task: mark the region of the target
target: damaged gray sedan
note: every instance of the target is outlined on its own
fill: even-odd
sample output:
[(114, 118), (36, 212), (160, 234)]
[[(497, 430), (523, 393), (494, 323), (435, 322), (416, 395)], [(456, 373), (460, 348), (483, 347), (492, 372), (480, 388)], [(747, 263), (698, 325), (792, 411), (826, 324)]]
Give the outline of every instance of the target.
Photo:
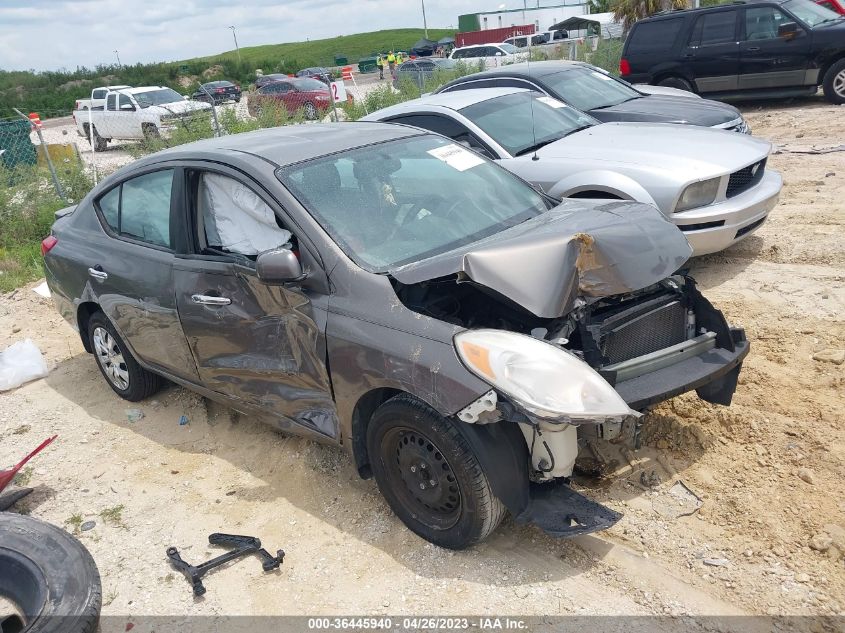
[(581, 442), (590, 437), (613, 439), (636, 425), (640, 413), (651, 405), (691, 389), (710, 402), (729, 405), (748, 346), (742, 329), (732, 328), (680, 270), (692, 250), (681, 232), (652, 206), (624, 201), (555, 201), (493, 163), (443, 137), (407, 127), (373, 123), (286, 127), (208, 140), (167, 150), (138, 161), (106, 179), (75, 207), (62, 211), (43, 245), (48, 283), (61, 314), (75, 327), (112, 389), (128, 401), (149, 397), (167, 379), (289, 431), (348, 448), (362, 477), (373, 477), (392, 508), (411, 530), (439, 546), (463, 549), (493, 532), (505, 512), (561, 537), (610, 527), (621, 516), (575, 492), (568, 485)]

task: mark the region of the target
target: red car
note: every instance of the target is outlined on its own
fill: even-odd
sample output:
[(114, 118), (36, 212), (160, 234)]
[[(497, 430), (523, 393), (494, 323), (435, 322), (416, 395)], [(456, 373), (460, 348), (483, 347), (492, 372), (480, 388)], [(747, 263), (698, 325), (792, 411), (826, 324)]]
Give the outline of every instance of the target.
[(815, 0), (816, 3), (831, 10), (840, 15), (845, 15), (845, 4), (843, 4), (843, 0)]
[(306, 118), (314, 120), (323, 112), (329, 109), (332, 105), (328, 86), (320, 81), (310, 78), (289, 78), (262, 85), (248, 101), (248, 111), (254, 116), (260, 115), (263, 104), (269, 101), (281, 101), (286, 106), (288, 113), (293, 114), (302, 109)]

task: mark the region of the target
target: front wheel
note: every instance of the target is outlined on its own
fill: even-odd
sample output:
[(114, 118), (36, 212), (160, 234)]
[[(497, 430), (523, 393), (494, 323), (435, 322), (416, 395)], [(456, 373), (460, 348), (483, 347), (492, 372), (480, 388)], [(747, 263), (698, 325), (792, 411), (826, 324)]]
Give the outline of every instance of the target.
[(825, 98), (832, 103), (837, 104), (845, 104), (845, 59), (841, 59), (832, 65), (827, 71), (824, 76), (823, 87)]
[(451, 549), (463, 549), (484, 539), (494, 531), (504, 515), (504, 506), (493, 494), (488, 480), (476, 456), (451, 419), (443, 417), (423, 403), (407, 395), (400, 395), (381, 405), (375, 412), (367, 429), (367, 447), (374, 476), (381, 492), (396, 515), (416, 534), (438, 546)]
[(114, 391), (123, 398), (130, 401), (140, 401), (156, 393), (161, 387), (162, 379), (157, 375), (141, 367), (120, 337), (111, 323), (101, 311), (92, 316), (89, 322), (89, 340), (99, 368), (103, 376)]
[(314, 120), (318, 117), (318, 112), (316, 106), (312, 103), (309, 102), (304, 105), (304, 111), (305, 117), (309, 120)]
[(684, 90), (689, 92), (693, 92), (692, 85), (686, 79), (679, 77), (668, 77), (656, 83), (659, 86), (669, 87)]

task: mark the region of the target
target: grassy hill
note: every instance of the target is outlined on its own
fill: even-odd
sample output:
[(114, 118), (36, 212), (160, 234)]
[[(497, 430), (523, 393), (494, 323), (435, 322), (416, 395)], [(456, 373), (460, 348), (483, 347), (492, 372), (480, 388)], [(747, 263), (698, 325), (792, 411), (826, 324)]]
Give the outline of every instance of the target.
[[(73, 71), (48, 71), (40, 72), (0, 70), (0, 118), (16, 116), (12, 108), (16, 107), (25, 112), (38, 111), (43, 118), (70, 114), (75, 99), (87, 96), (92, 87), (105, 84), (152, 85), (165, 85), (184, 93), (193, 90), (199, 82), (215, 78), (226, 78), (247, 85), (255, 79), (255, 68), (261, 68), (265, 73), (276, 72), (291, 73), (308, 66), (333, 66), (336, 53), (345, 56), (351, 64), (375, 52), (393, 50), (407, 50), (424, 35), (423, 29), (392, 29), (312, 41), (276, 44), (241, 48), (241, 62), (234, 50), (211, 56), (180, 61), (122, 66), (99, 66), (93, 69), (81, 67)], [(435, 40), (455, 33), (447, 29), (429, 29), (429, 38)]]
[[(280, 62), (295, 62), (299, 67), (318, 66), (334, 66), (335, 55), (344, 55), (351, 64), (376, 52), (394, 50), (407, 50), (424, 35), (423, 29), (410, 28), (386, 30), (343, 36), (327, 39), (247, 47), (242, 47), (240, 51), (242, 61), (253, 63), (274, 59)], [(217, 55), (189, 60), (215, 63), (225, 60), (237, 61), (237, 52), (233, 50)], [(455, 31), (448, 29), (428, 29), (428, 38), (436, 41), (446, 36), (454, 36)]]

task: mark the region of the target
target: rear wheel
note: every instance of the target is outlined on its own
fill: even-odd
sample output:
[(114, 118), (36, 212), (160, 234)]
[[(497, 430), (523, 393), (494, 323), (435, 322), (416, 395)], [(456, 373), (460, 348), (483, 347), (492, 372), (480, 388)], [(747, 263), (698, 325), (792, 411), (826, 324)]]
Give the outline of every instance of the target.
[(128, 401), (139, 401), (156, 393), (162, 385), (162, 378), (143, 368), (129, 351), (111, 323), (102, 312), (98, 312), (89, 319), (89, 340), (99, 368), (102, 374), (115, 393)]
[(672, 77), (668, 77), (663, 79), (656, 84), (659, 86), (669, 87), (693, 92), (692, 84), (684, 78), (674, 76)]
[(824, 94), (827, 100), (835, 104), (845, 104), (845, 59), (841, 59), (832, 65), (827, 71), (824, 76), (823, 85)]
[(488, 480), (471, 448), (450, 419), (441, 416), (423, 403), (407, 395), (399, 395), (377, 408), (367, 429), (367, 446), (373, 472), (380, 490), (397, 516), (415, 533), (438, 546), (453, 549), (463, 549), (486, 538), (499, 524), (504, 514), (504, 506), (492, 493)]
[(104, 152), (107, 148), (107, 139), (100, 136), (96, 128), (97, 127), (93, 127), (93, 132), (94, 133), (90, 134), (87, 125), (85, 127), (86, 133), (89, 137), (89, 142), (93, 139), (93, 147), (96, 152)]

